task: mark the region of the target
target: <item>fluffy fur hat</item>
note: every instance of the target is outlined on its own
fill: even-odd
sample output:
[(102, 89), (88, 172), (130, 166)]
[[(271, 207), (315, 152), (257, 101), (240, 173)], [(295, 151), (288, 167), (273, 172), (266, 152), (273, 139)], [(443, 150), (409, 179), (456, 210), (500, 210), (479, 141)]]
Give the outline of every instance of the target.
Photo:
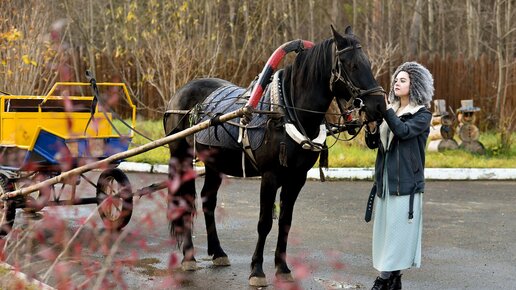
[(399, 97), (395, 96), (394, 91), (394, 81), (399, 72), (403, 71), (407, 72), (410, 78), (410, 89), (409, 87), (410, 101), (411, 103), (417, 105), (425, 105), (426, 107), (430, 107), (430, 103), (434, 94), (434, 90), (433, 79), (432, 75), (427, 68), (416, 62), (405, 62), (397, 68), (392, 77), (391, 82), (391, 86), (389, 94), (389, 102), (394, 103), (399, 102)]

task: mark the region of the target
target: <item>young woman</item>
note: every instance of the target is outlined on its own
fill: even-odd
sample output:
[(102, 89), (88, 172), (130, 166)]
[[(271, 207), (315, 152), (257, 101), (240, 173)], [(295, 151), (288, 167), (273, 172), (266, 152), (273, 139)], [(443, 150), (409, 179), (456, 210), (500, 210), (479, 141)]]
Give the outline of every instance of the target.
[(428, 69), (415, 62), (406, 62), (399, 66), (393, 75), (387, 108), (383, 115), (383, 120), (379, 126), (374, 122), (367, 125), (365, 138), (367, 146), (372, 149), (378, 148), (375, 166), (375, 182), (369, 198), (366, 214), (366, 221), (371, 220), (371, 213), (374, 205), (375, 212), (374, 216), (372, 250), (374, 268), (381, 272), (374, 282), (373, 289), (401, 289), (401, 270), (413, 267), (420, 267), (421, 261), (422, 215), (423, 194), (425, 185), (424, 175), (425, 151), (432, 115), (428, 109), (434, 93), (433, 78)]

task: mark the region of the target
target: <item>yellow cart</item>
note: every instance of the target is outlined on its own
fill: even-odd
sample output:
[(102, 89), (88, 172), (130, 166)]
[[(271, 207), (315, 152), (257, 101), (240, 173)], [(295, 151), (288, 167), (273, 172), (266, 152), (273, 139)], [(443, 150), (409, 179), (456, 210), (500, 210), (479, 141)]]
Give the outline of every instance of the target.
[[(96, 161), (127, 150), (134, 134), (136, 115), (136, 109), (124, 83), (98, 83), (92, 78), (90, 83), (74, 82), (57, 82), (46, 96), (0, 95), (0, 193), (8, 192), (57, 175), (63, 172), (90, 162)], [(121, 161), (118, 160), (103, 171), (96, 184), (83, 175), (75, 180), (67, 180), (58, 192), (54, 187), (39, 191), (31, 196), (8, 199), (0, 209), (0, 235), (5, 235), (13, 225), (17, 207), (34, 212), (48, 205), (100, 203), (99, 212), (106, 226), (111, 229), (121, 229), (129, 222), (132, 212), (132, 191), (130, 183), (125, 174), (116, 167)], [(75, 188), (81, 179), (85, 179), (97, 188), (95, 198), (79, 198), (75, 196)], [(61, 199), (65, 184), (71, 185), (71, 197), (65, 201)], [(130, 121), (128, 125), (116, 112), (121, 110)]]

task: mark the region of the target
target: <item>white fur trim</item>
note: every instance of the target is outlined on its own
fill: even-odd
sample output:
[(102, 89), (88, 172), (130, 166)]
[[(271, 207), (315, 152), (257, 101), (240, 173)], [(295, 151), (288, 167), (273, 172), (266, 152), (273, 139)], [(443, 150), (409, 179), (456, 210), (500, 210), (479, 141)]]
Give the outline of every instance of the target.
[[(404, 108), (400, 111), (396, 111), (399, 109), (400, 102), (397, 102), (393, 104), (388, 106), (388, 108), (392, 108), (396, 113), (398, 117), (405, 114), (414, 114), (424, 107), (424, 105), (414, 105), (410, 103)], [(391, 130), (388, 130), (388, 125), (386, 121), (384, 121), (380, 126), (380, 138), (385, 150), (387, 150), (388, 147), (393, 138), (393, 134)]]

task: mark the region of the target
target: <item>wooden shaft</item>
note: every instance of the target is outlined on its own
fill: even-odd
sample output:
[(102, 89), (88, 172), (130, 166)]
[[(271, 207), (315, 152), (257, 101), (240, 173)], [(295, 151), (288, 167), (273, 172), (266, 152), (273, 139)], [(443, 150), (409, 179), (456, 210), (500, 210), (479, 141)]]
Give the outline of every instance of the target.
[[(181, 138), (184, 138), (197, 132), (207, 128), (211, 125), (212, 120), (207, 120), (196, 125), (174, 134), (159, 139), (127, 151), (118, 153), (104, 159), (78, 167), (69, 171), (64, 172), (59, 175), (36, 184), (10, 192), (8, 192), (0, 196), (1, 199), (4, 200), (18, 196), (26, 195), (58, 183), (60, 183), (69, 178), (94, 169), (105, 167), (115, 161), (125, 159), (148, 151), (164, 145)], [(248, 112), (249, 108), (244, 107), (240, 109), (220, 116), (219, 118), (220, 122), (225, 122), (234, 118), (241, 117)]]

